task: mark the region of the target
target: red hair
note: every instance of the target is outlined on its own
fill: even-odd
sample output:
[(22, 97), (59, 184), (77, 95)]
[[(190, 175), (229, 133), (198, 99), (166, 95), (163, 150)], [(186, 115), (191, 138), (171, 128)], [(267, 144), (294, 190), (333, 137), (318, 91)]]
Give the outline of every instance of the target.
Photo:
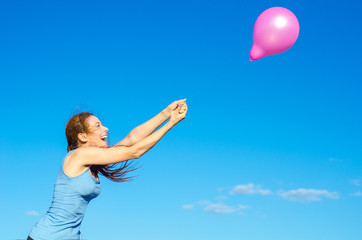
[[(111, 180), (117, 182), (127, 182), (132, 180), (133, 176), (129, 177), (126, 177), (126, 174), (138, 168), (131, 167), (132, 160), (128, 160), (121, 163), (118, 163), (106, 165), (91, 165), (90, 169), (94, 176), (98, 177), (99, 173)], [(67, 151), (74, 150), (79, 147), (79, 143), (78, 136), (79, 133), (89, 133), (90, 131), (88, 126), (86, 120), (89, 116), (93, 116), (93, 114), (89, 112), (82, 112), (71, 117), (66, 126), (65, 131), (68, 144)]]

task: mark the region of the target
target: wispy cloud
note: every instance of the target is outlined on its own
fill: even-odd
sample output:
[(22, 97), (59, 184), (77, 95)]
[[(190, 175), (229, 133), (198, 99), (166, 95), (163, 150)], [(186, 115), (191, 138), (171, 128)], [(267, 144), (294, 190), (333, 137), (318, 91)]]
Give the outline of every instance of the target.
[(242, 210), (249, 208), (249, 206), (243, 205), (231, 206), (221, 202), (217, 203), (213, 203), (208, 201), (199, 201), (195, 204), (184, 205), (181, 207), (185, 210), (191, 210), (195, 208), (197, 206), (203, 207), (203, 210), (210, 213), (217, 214), (231, 214), (235, 213), (239, 214), (243, 214)]
[(350, 195), (354, 196), (357, 196), (358, 197), (362, 196), (362, 192), (361, 191), (357, 191), (359, 192), (356, 192)]
[[(197, 208), (201, 208), (205, 211), (214, 214), (237, 214), (241, 215), (244, 214), (244, 210), (250, 208), (249, 206), (245, 205), (229, 205), (225, 203), (229, 197), (220, 195), (214, 198), (217, 202), (205, 201), (199, 201), (195, 203), (182, 205), (183, 210), (192, 210)], [(330, 199), (338, 199), (340, 195), (336, 192), (331, 192), (327, 190), (313, 189), (308, 189), (300, 188), (287, 191), (282, 190), (274, 191), (277, 195), (287, 200), (293, 201), (306, 202), (311, 202), (320, 201), (325, 198)], [(256, 185), (252, 183), (241, 185), (237, 185), (228, 193), (231, 195), (266, 195), (273, 194), (272, 190), (263, 189), (261, 185)], [(359, 191), (350, 195), (357, 196), (362, 196), (362, 193)]]
[(189, 204), (187, 205), (183, 205), (182, 208), (186, 210), (189, 210), (194, 209), (195, 204), (194, 206), (194, 204)]
[(246, 209), (247, 207), (248, 206), (239, 205), (235, 207), (233, 206), (229, 206), (223, 203), (211, 203), (205, 207), (204, 210), (207, 212), (218, 214), (233, 213), (239, 212), (240, 214), (240, 210)]
[(25, 212), (26, 215), (33, 216), (39, 216), (40, 214), (36, 211), (33, 210)]
[(305, 189), (301, 188), (302, 189), (291, 190), (286, 192), (282, 191), (279, 191), (278, 194), (285, 199), (293, 201), (311, 202), (316, 201), (320, 201), (324, 196), (324, 198), (335, 199), (339, 198), (339, 197), (337, 192), (330, 192), (326, 190), (309, 189)]
[(228, 214), (237, 213), (242, 214), (241, 210), (249, 208), (248, 206), (244, 205), (230, 206), (223, 203), (216, 203), (206, 202), (202, 202), (201, 205), (206, 205), (204, 208), (205, 211), (210, 213), (217, 214)]
[(261, 186), (262, 185), (256, 185), (252, 183), (248, 183), (250, 184), (240, 185), (238, 185), (233, 188), (230, 193), (231, 195), (238, 194), (252, 194), (267, 195), (272, 194), (272, 191), (266, 189), (262, 189)]

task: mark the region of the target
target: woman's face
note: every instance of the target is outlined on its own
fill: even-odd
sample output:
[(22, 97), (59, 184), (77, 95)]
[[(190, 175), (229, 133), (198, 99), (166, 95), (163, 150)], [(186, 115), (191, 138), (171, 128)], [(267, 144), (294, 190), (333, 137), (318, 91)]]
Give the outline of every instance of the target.
[(98, 118), (92, 115), (85, 119), (89, 129), (89, 133), (87, 133), (87, 144), (88, 146), (99, 147), (107, 147), (108, 145), (106, 140), (107, 136), (108, 128), (102, 125), (102, 124)]

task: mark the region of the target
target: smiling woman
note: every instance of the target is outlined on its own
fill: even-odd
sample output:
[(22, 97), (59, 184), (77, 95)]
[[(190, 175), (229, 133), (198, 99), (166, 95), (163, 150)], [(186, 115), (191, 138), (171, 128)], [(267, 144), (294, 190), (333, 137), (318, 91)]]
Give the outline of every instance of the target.
[[(68, 152), (76, 149), (81, 146), (93, 146), (103, 148), (108, 147), (107, 141), (105, 140), (107, 137), (108, 128), (104, 127), (99, 119), (91, 113), (87, 112), (83, 112), (72, 117), (68, 122), (66, 126), (66, 135), (68, 143), (68, 147), (67, 148)], [(70, 158), (65, 161), (63, 169), (68, 176), (76, 176), (85, 171), (89, 168), (93, 176), (98, 180), (99, 180), (98, 176), (99, 172), (104, 176), (115, 182), (125, 182), (129, 181), (133, 177), (124, 177), (127, 173), (134, 170), (133, 168), (130, 168), (130, 162), (126, 161), (122, 162), (120, 167), (116, 168), (117, 163), (113, 164), (105, 165), (79, 166), (78, 167), (74, 166), (74, 162), (69, 161)]]
[[(127, 173), (136, 169), (130, 167), (130, 160), (138, 158), (149, 150), (172, 128), (186, 117), (187, 109), (186, 98), (172, 103), (164, 110), (148, 121), (132, 130), (125, 138), (113, 146), (109, 146), (105, 140), (107, 137), (108, 128), (102, 125), (101, 121), (91, 113), (85, 112), (73, 116), (68, 122), (66, 126), (66, 135), (68, 143), (67, 149), (68, 153), (62, 162), (60, 170), (55, 184), (52, 204), (47, 212), (36, 224), (32, 229), (27, 240), (77, 239), (81, 239), (80, 226), (84, 216), (86, 208), (91, 200), (99, 195), (101, 190), (98, 174), (100, 173), (104, 176), (113, 181), (120, 182), (128, 182), (132, 177), (124, 177)], [(166, 124), (156, 131), (168, 118), (169, 120)], [(117, 163), (121, 163), (120, 167), (116, 167)]]

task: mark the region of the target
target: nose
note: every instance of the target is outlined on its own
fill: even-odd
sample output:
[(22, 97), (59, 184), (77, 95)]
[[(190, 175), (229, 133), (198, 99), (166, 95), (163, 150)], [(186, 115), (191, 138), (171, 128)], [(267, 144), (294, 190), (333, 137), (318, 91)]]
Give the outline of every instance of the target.
[(105, 128), (105, 132), (108, 132), (109, 129), (106, 127)]

